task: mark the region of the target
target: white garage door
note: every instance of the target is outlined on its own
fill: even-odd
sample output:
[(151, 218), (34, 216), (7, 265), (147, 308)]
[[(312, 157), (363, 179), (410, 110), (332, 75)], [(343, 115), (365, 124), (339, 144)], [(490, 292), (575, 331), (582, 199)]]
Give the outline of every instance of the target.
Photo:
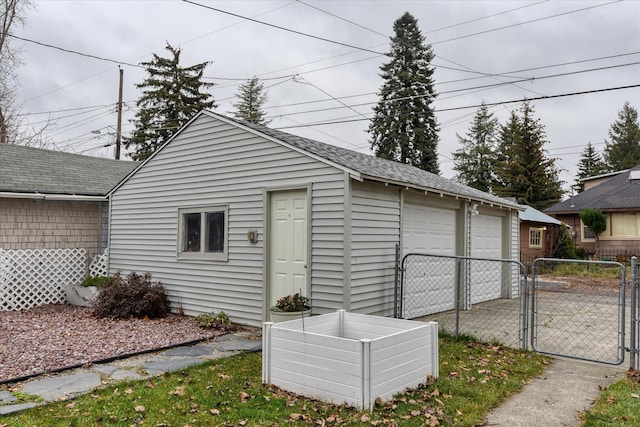
[[(482, 258), (502, 259), (502, 217), (480, 214), (471, 217), (471, 249), (470, 253), (471, 257)], [(500, 298), (502, 286), (502, 263), (496, 262), (472, 261), (470, 272), (470, 300), (472, 304)]]
[[(419, 257), (410, 257), (405, 265), (407, 269), (404, 284), (404, 293), (403, 314), (405, 318), (413, 318), (448, 310), (453, 309), (455, 300), (455, 264), (452, 260), (446, 259)], [(454, 210), (430, 207), (411, 204), (404, 204), (403, 209), (403, 254), (416, 253), (424, 254), (455, 255), (456, 225), (456, 214)]]

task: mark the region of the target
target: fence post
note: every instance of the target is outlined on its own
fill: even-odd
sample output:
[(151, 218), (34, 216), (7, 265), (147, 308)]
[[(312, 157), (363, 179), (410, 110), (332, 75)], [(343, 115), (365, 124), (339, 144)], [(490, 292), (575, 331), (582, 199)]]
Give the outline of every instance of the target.
[(638, 324), (638, 303), (637, 298), (638, 288), (637, 265), (637, 259), (634, 255), (631, 259), (631, 300), (630, 304), (631, 320), (630, 343), (630, 369), (637, 370), (638, 368), (638, 354), (639, 350), (637, 340)]
[(460, 311), (461, 301), (463, 277), (462, 270), (462, 260), (460, 257), (456, 257), (456, 273), (455, 302), (455, 309), (456, 313), (455, 324), (455, 333), (457, 339), (459, 336)]
[(402, 280), (401, 269), (400, 249), (399, 244), (396, 243), (395, 248), (395, 259), (394, 292), (394, 318), (400, 318), (401, 312), (399, 305), (400, 301), (400, 296)]
[(524, 286), (520, 289), (525, 293), (521, 297), (522, 301), (522, 305), (521, 309), (522, 311), (521, 317), (522, 325), (522, 332), (521, 346), (523, 350), (528, 350), (529, 332), (528, 306), (529, 290), (528, 279), (528, 275), (527, 268), (520, 265), (519, 268), (519, 274), (521, 275), (524, 270)]

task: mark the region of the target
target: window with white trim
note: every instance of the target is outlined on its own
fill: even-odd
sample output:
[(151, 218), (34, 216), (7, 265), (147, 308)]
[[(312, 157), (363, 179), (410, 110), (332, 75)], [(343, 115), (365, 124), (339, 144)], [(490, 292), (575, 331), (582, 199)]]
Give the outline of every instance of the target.
[(178, 257), (181, 259), (205, 259), (219, 261), (227, 261), (228, 257), (228, 242), (227, 227), (228, 207), (224, 205), (195, 208), (178, 209), (179, 219)]
[(529, 230), (529, 247), (532, 248), (541, 248), (542, 246), (542, 240), (543, 228), (536, 228), (530, 227)]

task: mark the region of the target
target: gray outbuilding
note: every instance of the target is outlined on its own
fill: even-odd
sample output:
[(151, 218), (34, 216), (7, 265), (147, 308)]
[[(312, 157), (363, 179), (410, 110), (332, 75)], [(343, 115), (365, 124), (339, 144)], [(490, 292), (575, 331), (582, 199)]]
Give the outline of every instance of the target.
[[(190, 315), (223, 311), (235, 322), (255, 326), (268, 319), (268, 309), (282, 295), (301, 292), (311, 298), (313, 315), (341, 309), (365, 314), (393, 316), (395, 252), (398, 244), (403, 253), (420, 252), (518, 260), (518, 205), (408, 165), (375, 157), (222, 116), (209, 111), (201, 111), (111, 192), (109, 272), (149, 272), (165, 285), (174, 309)], [(500, 297), (500, 284), (496, 295), (480, 295), (477, 300)]]

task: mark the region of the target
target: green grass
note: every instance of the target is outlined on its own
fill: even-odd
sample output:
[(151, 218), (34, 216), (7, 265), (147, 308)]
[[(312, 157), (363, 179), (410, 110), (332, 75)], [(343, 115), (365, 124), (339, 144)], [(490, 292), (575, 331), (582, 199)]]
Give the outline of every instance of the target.
[(284, 392), (274, 387), (261, 384), (261, 353), (250, 353), (213, 361), (191, 368), (142, 381), (118, 383), (70, 401), (52, 403), (0, 419), (0, 426), (76, 426), (228, 426), (325, 425), (329, 426), (358, 424), (383, 426), (399, 424), (405, 426), (444, 425), (469, 426), (480, 423), (486, 413), (542, 371), (550, 359), (533, 353), (505, 348), (497, 344), (481, 343), (472, 339), (457, 340), (451, 337), (440, 337), (440, 377), (426, 385), (406, 392), (391, 402), (376, 407), (371, 413), (344, 406), (330, 405)]
[(606, 426), (640, 426), (640, 383), (629, 378), (624, 378), (606, 388), (596, 401), (593, 407), (583, 415), (583, 426), (593, 427)]
[(543, 262), (538, 265), (538, 274), (551, 274), (561, 276), (594, 277), (592, 278), (619, 278), (621, 273), (620, 268), (615, 266), (608, 266), (597, 264), (587, 264), (556, 261), (558, 262)]

